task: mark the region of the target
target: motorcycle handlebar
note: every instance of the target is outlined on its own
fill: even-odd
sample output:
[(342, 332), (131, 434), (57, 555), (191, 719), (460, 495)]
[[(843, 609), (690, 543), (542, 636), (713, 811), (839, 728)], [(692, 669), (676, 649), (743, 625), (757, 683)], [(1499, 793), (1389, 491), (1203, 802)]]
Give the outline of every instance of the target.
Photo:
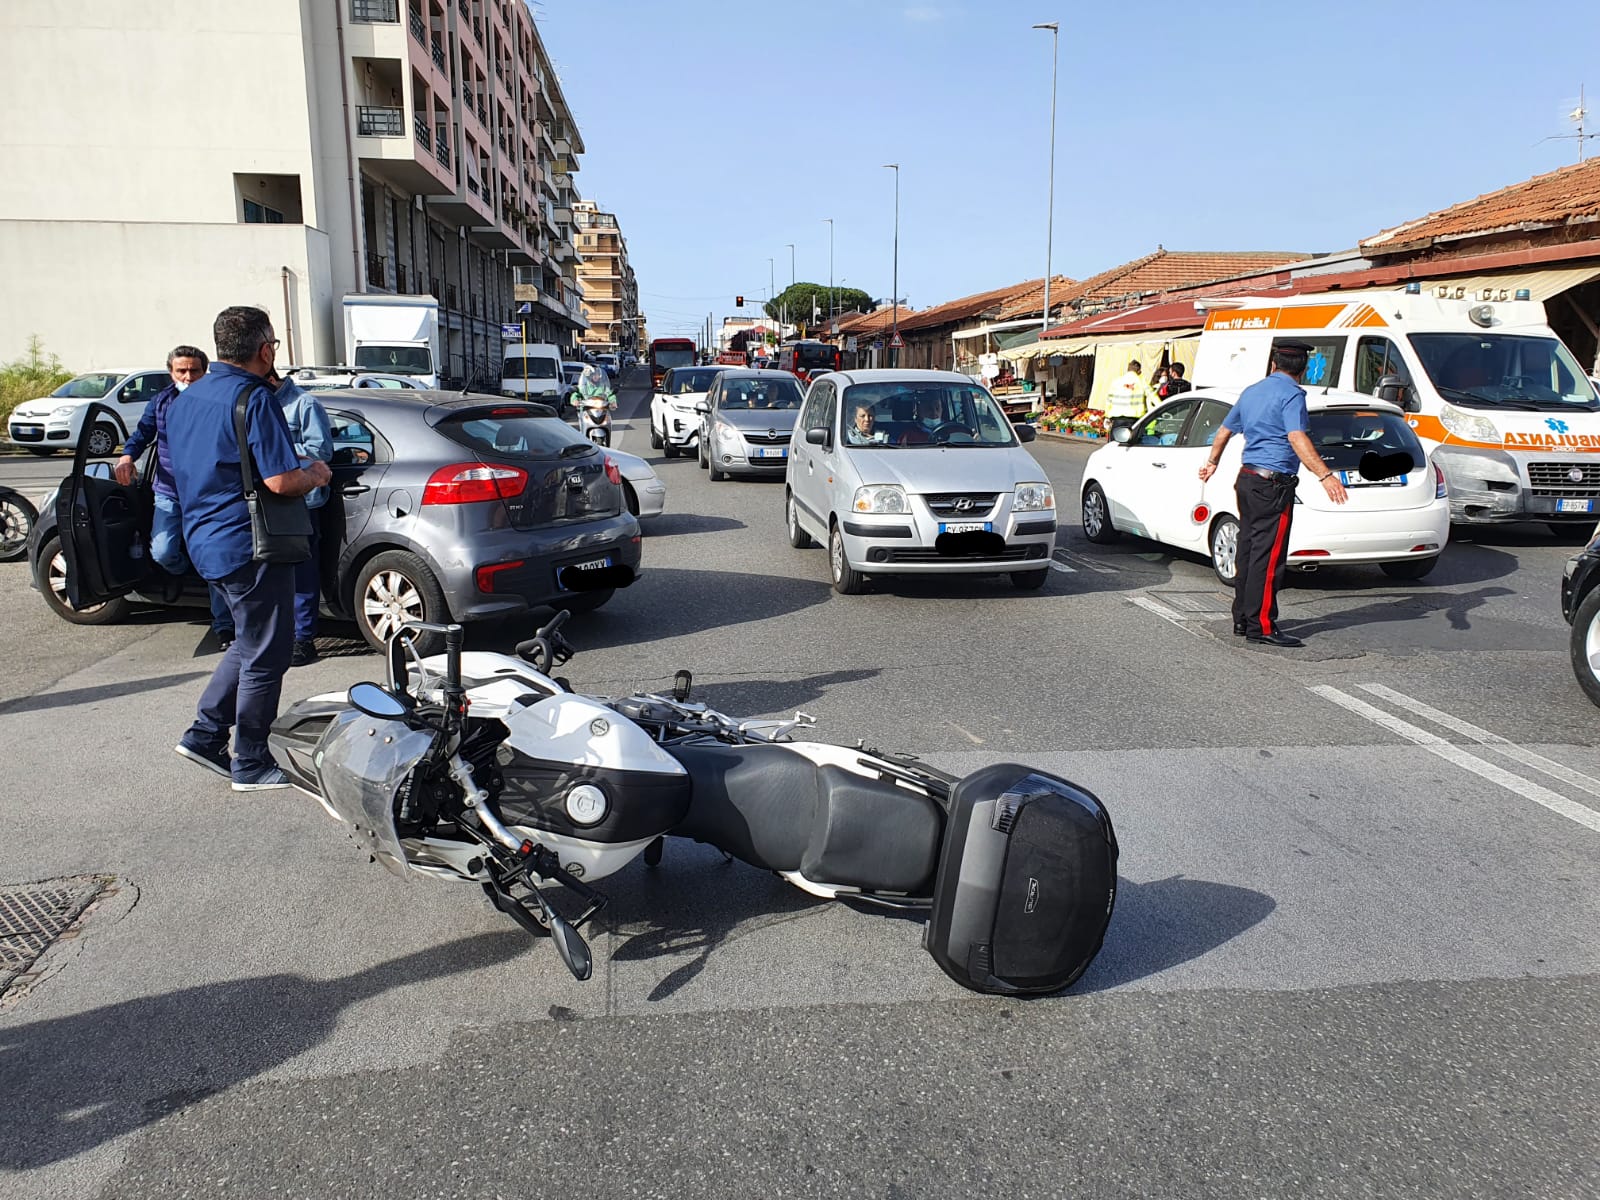
[(565, 651), (565, 658), (571, 658), (572, 648), (557, 632), (571, 616), (570, 611), (562, 609), (544, 626), (537, 631), (534, 637), (517, 644), (513, 650), (516, 654), (542, 672), (548, 672), (554, 664), (557, 652)]

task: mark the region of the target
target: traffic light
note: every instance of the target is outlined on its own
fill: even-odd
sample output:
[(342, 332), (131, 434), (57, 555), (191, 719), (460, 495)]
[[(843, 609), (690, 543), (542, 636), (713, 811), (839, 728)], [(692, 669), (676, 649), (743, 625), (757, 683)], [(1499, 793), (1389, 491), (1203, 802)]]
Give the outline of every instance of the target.
[(742, 308), (744, 305), (744, 297), (740, 295), (736, 297), (736, 307)]

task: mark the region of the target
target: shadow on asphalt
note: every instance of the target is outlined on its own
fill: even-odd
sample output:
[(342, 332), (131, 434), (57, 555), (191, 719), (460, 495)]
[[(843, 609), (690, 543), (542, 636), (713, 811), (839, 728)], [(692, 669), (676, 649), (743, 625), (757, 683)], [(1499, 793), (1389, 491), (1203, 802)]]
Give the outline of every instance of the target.
[(691, 700), (705, 703), (717, 710), (736, 717), (764, 714), (785, 714), (821, 698), (832, 687), (876, 678), (882, 671), (878, 668), (837, 671), (789, 680), (729, 680), (695, 685)]
[(1276, 901), (1265, 893), (1237, 886), (1176, 876), (1139, 885), (1120, 878), (1114, 911), (1102, 950), (1071, 993), (1090, 993), (1130, 984), (1199, 957), (1223, 945), (1265, 919), (1276, 908)]
[(146, 679), (52, 692), (46, 692), (0, 703), (0, 715), (69, 707), (82, 703), (94, 703), (110, 699), (163, 689), (210, 677), (209, 671), (195, 671)]
[(745, 523), (733, 518), (682, 512), (668, 512), (658, 517), (642, 523), (641, 527), (648, 538), (724, 531), (747, 528)]
[(282, 973), (203, 985), (117, 1003), (75, 1015), (0, 1029), (0, 1095), (26, 1101), (9, 1104), (0, 1128), (0, 1167), (25, 1170), (66, 1159), (154, 1122), (270, 1070), (324, 1041), (347, 1008), (393, 988), (504, 962), (528, 950), (528, 937), (517, 932), (477, 935), (420, 951), (326, 982)]
[(1400, 593), (1374, 596), (1368, 604), (1305, 620), (1292, 613), (1288, 614), (1288, 629), (1298, 638), (1322, 632), (1426, 619), (1439, 612), (1445, 615), (1452, 629), (1466, 631), (1472, 628), (1469, 614), (1488, 600), (1514, 594), (1512, 589), (1504, 587), (1488, 587), (1469, 592), (1424, 594)]

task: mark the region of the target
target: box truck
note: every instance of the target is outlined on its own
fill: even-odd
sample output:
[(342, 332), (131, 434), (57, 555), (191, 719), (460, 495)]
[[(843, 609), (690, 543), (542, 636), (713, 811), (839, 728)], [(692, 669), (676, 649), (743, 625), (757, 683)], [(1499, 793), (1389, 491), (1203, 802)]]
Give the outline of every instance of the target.
[(426, 388), (439, 388), (442, 369), (442, 349), (438, 300), (430, 295), (413, 296), (378, 293), (347, 294), (343, 299), (346, 364), (359, 370), (411, 376)]

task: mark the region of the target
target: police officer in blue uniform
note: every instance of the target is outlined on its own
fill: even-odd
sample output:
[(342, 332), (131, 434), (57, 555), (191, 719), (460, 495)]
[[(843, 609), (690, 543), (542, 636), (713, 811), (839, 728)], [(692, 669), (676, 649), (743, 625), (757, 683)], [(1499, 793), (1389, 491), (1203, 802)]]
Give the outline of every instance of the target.
[(1280, 630), (1277, 623), (1278, 596), (1284, 581), (1298, 469), (1302, 464), (1337, 505), (1349, 498), (1338, 476), (1320, 459), (1308, 435), (1306, 395), (1301, 384), (1313, 346), (1301, 341), (1280, 340), (1272, 348), (1273, 372), (1243, 391), (1215, 437), (1207, 463), (1198, 471), (1203, 482), (1213, 475), (1228, 438), (1236, 432), (1244, 437), (1243, 463), (1236, 484), (1239, 519), (1232, 632), (1250, 642), (1285, 647), (1300, 647), (1304, 642)]

